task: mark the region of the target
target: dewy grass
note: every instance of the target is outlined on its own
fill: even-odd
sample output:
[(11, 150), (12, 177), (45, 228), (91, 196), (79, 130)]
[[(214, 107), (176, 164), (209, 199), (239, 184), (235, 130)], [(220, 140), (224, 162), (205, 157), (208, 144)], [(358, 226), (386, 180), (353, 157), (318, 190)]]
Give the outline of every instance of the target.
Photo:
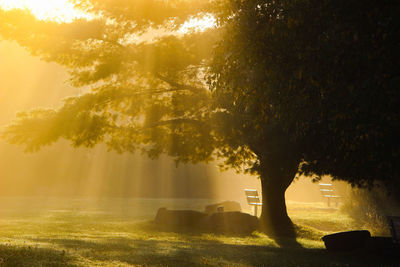
[[(298, 242), (301, 246), (287, 242), (277, 241), (259, 232), (246, 236), (223, 235), (185, 232), (179, 233), (159, 231), (152, 220), (160, 203), (156, 200), (143, 211), (129, 211), (129, 206), (136, 206), (131, 199), (127, 203), (126, 214), (120, 212), (120, 202), (111, 200), (107, 203), (103, 199), (104, 208), (86, 206), (69, 208), (63, 204), (61, 209), (49, 208), (33, 209), (26, 213), (13, 208), (0, 210), (0, 257), (4, 262), (2, 266), (133, 266), (137, 265), (160, 266), (320, 266), (388, 265), (394, 260), (373, 255), (363, 256), (349, 253), (337, 255), (326, 252), (320, 238), (325, 234), (338, 230), (342, 231), (351, 229), (352, 221), (338, 210), (298, 203), (288, 203), (289, 213), (297, 225)], [(181, 204), (174, 202), (174, 207), (178, 208), (182, 207), (189, 208), (193, 205), (199, 207), (199, 203), (192, 201), (190, 205), (182, 200)], [(119, 205), (113, 207), (113, 202)]]

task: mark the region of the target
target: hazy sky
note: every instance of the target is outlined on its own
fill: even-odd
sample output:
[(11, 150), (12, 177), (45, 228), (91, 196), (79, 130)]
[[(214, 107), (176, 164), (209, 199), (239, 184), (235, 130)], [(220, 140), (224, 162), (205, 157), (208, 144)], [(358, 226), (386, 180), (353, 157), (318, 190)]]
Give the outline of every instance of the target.
[(38, 18), (42, 20), (49, 19), (47, 20), (64, 21), (69, 22), (76, 18), (82, 18), (89, 17), (88, 15), (75, 9), (73, 5), (67, 0), (11, 0), (0, 0), (0, 6), (7, 9), (18, 8), (24, 8), (28, 9)]

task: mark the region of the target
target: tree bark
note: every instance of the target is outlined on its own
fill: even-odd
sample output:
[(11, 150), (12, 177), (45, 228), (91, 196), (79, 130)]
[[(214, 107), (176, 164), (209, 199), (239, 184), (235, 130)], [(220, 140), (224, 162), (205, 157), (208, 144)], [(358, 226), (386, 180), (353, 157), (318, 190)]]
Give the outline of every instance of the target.
[(273, 159), (269, 159), (265, 162), (261, 162), (261, 166), (260, 175), (263, 201), (261, 217), (260, 216), (261, 230), (269, 235), (295, 237), (294, 225), (287, 213), (287, 209), (285, 199), (285, 192), (294, 179), (298, 169), (298, 160), (289, 160), (278, 157)]

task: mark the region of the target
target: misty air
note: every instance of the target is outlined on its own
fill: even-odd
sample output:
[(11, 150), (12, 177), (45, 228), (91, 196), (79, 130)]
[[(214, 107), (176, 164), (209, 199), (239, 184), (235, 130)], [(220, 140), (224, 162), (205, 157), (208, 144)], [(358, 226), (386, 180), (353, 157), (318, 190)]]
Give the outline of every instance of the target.
[(368, 1), (197, 0), (0, 0), (0, 267), (11, 266), (398, 266), (400, 261), (400, 120), (399, 33), (398, 29), (400, 5), (394, 1)]

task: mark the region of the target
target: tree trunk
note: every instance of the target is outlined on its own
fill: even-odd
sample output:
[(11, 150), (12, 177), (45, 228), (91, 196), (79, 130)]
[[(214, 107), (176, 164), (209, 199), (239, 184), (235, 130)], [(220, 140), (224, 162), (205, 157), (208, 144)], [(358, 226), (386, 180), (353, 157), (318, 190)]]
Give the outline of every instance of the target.
[(269, 159), (268, 162), (260, 164), (262, 168), (260, 172), (262, 195), (263, 200), (262, 211), (260, 219), (261, 225), (261, 230), (270, 235), (281, 236), (288, 236), (293, 237), (295, 236), (294, 225), (288, 215), (285, 200), (285, 192), (294, 179), (298, 169), (298, 161), (295, 160), (291, 161), (280, 159), (273, 160)]
[(261, 229), (268, 234), (277, 235), (288, 235), (290, 236), (294, 234), (294, 227), (292, 222), (288, 215), (285, 200), (285, 194), (286, 188), (279, 186), (270, 185), (265, 178), (261, 178), (262, 192), (262, 197), (263, 201), (261, 217), (260, 216), (261, 225)]

